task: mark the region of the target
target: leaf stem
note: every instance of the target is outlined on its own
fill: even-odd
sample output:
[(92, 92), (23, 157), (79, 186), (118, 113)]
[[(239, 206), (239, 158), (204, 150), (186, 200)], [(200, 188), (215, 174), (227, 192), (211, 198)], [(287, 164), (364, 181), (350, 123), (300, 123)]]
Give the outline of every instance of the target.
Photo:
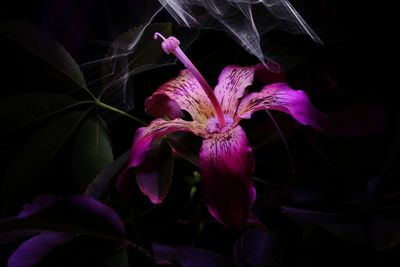
[(124, 111), (109, 105), (104, 103), (97, 99), (96, 98), (95, 103), (96, 105), (103, 108), (114, 112), (127, 117), (131, 119), (144, 126), (148, 125), (147, 124), (141, 120)]

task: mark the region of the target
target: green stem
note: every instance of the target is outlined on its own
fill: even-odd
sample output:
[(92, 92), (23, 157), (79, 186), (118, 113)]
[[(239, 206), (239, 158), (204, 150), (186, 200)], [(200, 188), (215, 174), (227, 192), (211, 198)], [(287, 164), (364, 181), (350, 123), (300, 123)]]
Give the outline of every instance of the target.
[(134, 120), (135, 121), (144, 126), (148, 125), (147, 124), (141, 120), (124, 111), (121, 110), (109, 105), (104, 103), (97, 99), (96, 98), (95, 103), (96, 105), (105, 109), (107, 109), (114, 112), (127, 117)]

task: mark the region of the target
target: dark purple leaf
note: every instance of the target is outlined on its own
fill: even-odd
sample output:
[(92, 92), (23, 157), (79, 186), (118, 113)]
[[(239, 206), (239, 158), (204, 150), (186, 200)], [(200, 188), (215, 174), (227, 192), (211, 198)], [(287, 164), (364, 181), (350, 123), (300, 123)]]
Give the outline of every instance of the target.
[(303, 224), (307, 224), (316, 225), (321, 228), (343, 239), (352, 243), (359, 244), (363, 244), (367, 242), (367, 234), (364, 228), (354, 222), (350, 222), (349, 218), (342, 215), (330, 213), (320, 212), (302, 209), (287, 207), (282, 207), (283, 212), (297, 222)]
[(400, 222), (376, 217), (371, 217), (370, 226), (370, 239), (373, 246), (374, 247), (379, 250), (384, 250), (389, 249), (399, 244), (400, 244)]
[(367, 186), (366, 195), (367, 199), (372, 199), (375, 195), (379, 185), (379, 178), (377, 177), (376, 177), (369, 179), (367, 182)]
[(318, 226), (339, 237), (351, 243), (358, 244), (366, 244), (368, 240), (368, 235), (366, 230), (360, 225), (347, 223), (349, 224), (322, 224), (318, 225)]
[(48, 207), (52, 205), (57, 202), (61, 198), (56, 196), (51, 195), (49, 196), (40, 196), (35, 198), (32, 203), (28, 203), (24, 205), (23, 210), (19, 213), (18, 218), (22, 218), (27, 217), (38, 212), (39, 211)]
[(267, 232), (263, 230), (258, 228), (254, 228), (247, 231), (237, 240), (234, 246), (234, 256), (235, 266), (240, 267), (267, 267), (278, 266), (282, 260), (283, 254), (283, 245), (281, 241), (278, 237), (276, 233), (272, 232)]
[(173, 263), (177, 263), (184, 267), (233, 267), (233, 264), (223, 257), (212, 252), (203, 249), (191, 247), (183, 246), (168, 246), (158, 243), (153, 243), (153, 251), (155, 256), (156, 262), (160, 264), (164, 264), (168, 262)]
[(72, 208), (84, 214), (88, 214), (107, 224), (109, 226), (113, 228), (118, 232), (123, 235), (125, 232), (123, 223), (116, 212), (108, 206), (101, 202), (95, 199), (90, 197), (80, 196), (73, 196), (67, 198), (67, 203), (71, 205)]
[(155, 204), (162, 202), (166, 196), (169, 190), (171, 184), (173, 168), (173, 157), (171, 147), (165, 139), (160, 139), (153, 142), (150, 150), (147, 154), (141, 165), (136, 168), (136, 180), (142, 192), (149, 197), (151, 201)]
[[(31, 229), (47, 231), (54, 231), (91, 236), (101, 238), (124, 241), (125, 239), (125, 232), (123, 223), (115, 211), (108, 206), (91, 197), (86, 196), (70, 196), (56, 201), (52, 204), (45, 207), (35, 204), (43, 202), (48, 203), (39, 198), (32, 206), (27, 208), (28, 212), (25, 217), (10, 218), (0, 222), (0, 232), (5, 232), (13, 230), (26, 229)], [(36, 209), (37, 206), (42, 207)], [(50, 199), (52, 197), (45, 197)]]
[(9, 242), (13, 242), (14, 241), (32, 236), (41, 232), (40, 230), (12, 230), (14, 231), (9, 231), (4, 233), (0, 233), (0, 246)]
[(292, 188), (291, 192), (295, 203), (299, 205), (305, 205), (317, 203), (321, 201), (322, 195), (321, 193), (312, 188), (304, 186), (297, 186)]
[(37, 235), (26, 241), (16, 249), (10, 257), (8, 261), (8, 267), (34, 267), (38, 265), (48, 253), (50, 253), (55, 247), (63, 244), (73, 239), (75, 235), (64, 233), (56, 232), (52, 232), (43, 232)]
[(296, 222), (304, 224), (332, 224), (345, 223), (346, 221), (346, 217), (336, 214), (320, 212), (302, 209), (282, 206), (282, 212), (290, 217), (296, 221)]

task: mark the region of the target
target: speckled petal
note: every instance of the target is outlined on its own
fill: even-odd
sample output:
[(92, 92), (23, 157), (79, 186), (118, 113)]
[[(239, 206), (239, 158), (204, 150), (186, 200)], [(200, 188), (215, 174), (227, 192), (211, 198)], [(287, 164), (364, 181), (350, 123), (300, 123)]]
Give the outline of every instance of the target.
[(191, 132), (199, 136), (203, 136), (206, 134), (205, 129), (205, 125), (199, 123), (195, 121), (187, 121), (180, 119), (176, 119), (171, 121), (167, 121), (163, 119), (157, 119), (152, 121), (149, 126), (140, 128), (136, 132), (131, 150), (130, 157), (128, 161), (128, 167), (135, 167), (140, 165), (150, 148), (153, 140), (160, 138), (170, 133), (175, 132)]
[(244, 95), (247, 87), (252, 84), (255, 70), (256, 70), (257, 66), (243, 67), (233, 66), (231, 65), (224, 68), (219, 76), (218, 83), (214, 91), (215, 94), (221, 105), (221, 107), (224, 113), (232, 117), (235, 113), (237, 109), (239, 101)]
[(259, 110), (278, 110), (289, 114), (300, 123), (305, 125), (309, 125), (318, 130), (324, 131), (327, 127), (327, 120), (326, 116), (316, 109), (310, 102), (306, 94), (300, 90), (294, 90), (284, 83), (276, 83), (264, 87), (262, 91), (258, 93), (252, 93), (243, 98), (238, 108), (235, 119), (235, 124), (242, 118), (246, 119), (250, 118), (253, 113)]
[(254, 168), (254, 158), (246, 136), (242, 128), (238, 126), (225, 133), (214, 134), (203, 141), (200, 153), (200, 170), (203, 188), (208, 208), (212, 216), (225, 225), (236, 228), (241, 228), (248, 218), (250, 210), (255, 198), (255, 190), (252, 184), (251, 178)]
[(207, 119), (213, 116), (213, 109), (207, 96), (196, 79), (191, 72), (185, 69), (181, 71), (180, 75), (178, 77), (167, 82), (158, 88), (155, 93), (146, 100), (145, 104), (146, 112), (155, 117), (161, 117), (166, 115), (170, 118), (173, 119), (184, 116), (180, 109), (185, 110), (192, 116), (193, 120), (202, 123), (206, 123)]

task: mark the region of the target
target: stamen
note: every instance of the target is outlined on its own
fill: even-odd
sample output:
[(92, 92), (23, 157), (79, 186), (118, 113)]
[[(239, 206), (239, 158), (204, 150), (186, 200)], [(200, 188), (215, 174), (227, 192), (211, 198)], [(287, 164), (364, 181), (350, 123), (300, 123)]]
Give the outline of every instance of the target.
[(219, 102), (213, 92), (213, 91), (205, 79), (198, 70), (180, 48), (179, 45), (180, 43), (178, 39), (172, 36), (166, 38), (159, 33), (157, 31), (154, 35), (154, 39), (157, 39), (159, 37), (163, 40), (162, 44), (162, 48), (167, 55), (171, 53), (175, 55), (185, 66), (193, 75), (198, 81), (205, 92), (211, 103), (213, 107), (216, 117), (217, 117), (219, 126), (221, 129), (225, 127), (225, 119)]

